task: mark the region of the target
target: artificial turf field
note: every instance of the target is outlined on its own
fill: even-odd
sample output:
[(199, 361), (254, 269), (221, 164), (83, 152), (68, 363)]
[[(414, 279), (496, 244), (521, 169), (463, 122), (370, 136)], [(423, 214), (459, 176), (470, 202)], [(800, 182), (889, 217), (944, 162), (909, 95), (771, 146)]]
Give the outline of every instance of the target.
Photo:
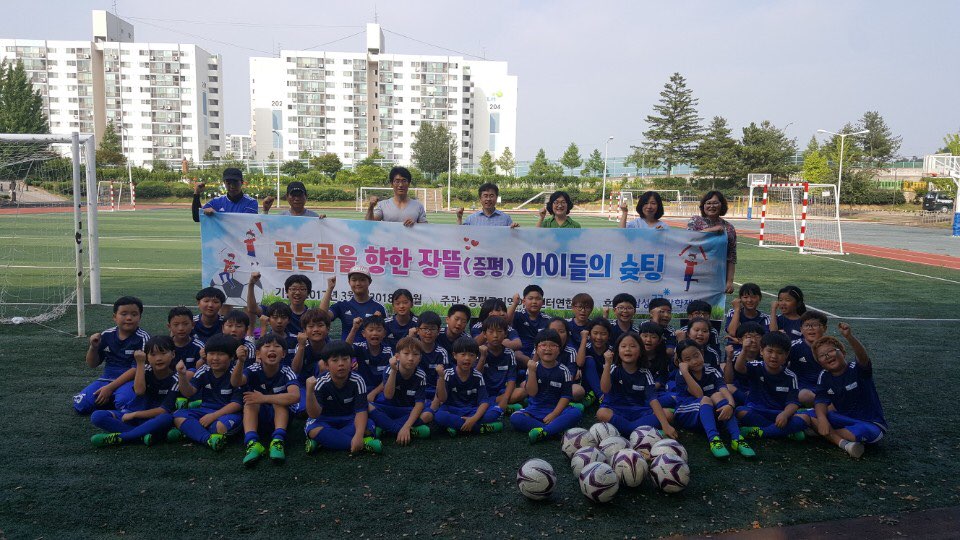
[[(681, 432), (681, 440), (690, 453), (691, 483), (685, 492), (667, 497), (649, 486), (620, 492), (609, 505), (592, 505), (582, 495), (556, 440), (530, 446), (525, 434), (513, 432), (450, 439), (444, 434), (403, 448), (386, 441), (383, 455), (303, 454), (303, 420), (295, 420), (289, 431), (287, 464), (277, 467), (265, 460), (249, 471), (241, 467), (242, 447), (236, 439), (220, 454), (188, 443), (96, 449), (88, 441), (96, 429), (71, 411), (71, 396), (100, 374), (82, 363), (87, 340), (67, 335), (77, 327), (73, 313), (46, 324), (60, 332), (34, 324), (0, 328), (0, 537), (238, 537), (271, 534), (286, 537), (305, 535), (367, 537), (432, 536), (475, 537), (590, 536), (652, 536), (705, 533), (960, 505), (960, 416), (952, 392), (960, 373), (956, 307), (960, 292), (960, 272), (860, 256), (816, 257), (756, 247), (754, 240), (741, 239), (736, 282), (753, 281), (769, 292), (789, 283), (801, 286), (810, 305), (831, 313), (831, 334), (838, 320), (847, 320), (873, 356), (876, 382), (890, 427), (887, 437), (858, 461), (820, 441), (761, 441), (753, 463), (734, 455), (725, 463), (711, 457), (702, 434)], [(131, 293), (150, 306), (191, 305), (199, 283), (199, 230), (186, 209), (99, 214), (103, 300)], [(0, 217), (0, 236), (22, 261), (3, 255), (3, 264), (72, 267), (72, 250), (64, 258), (50, 256), (48, 229), (71, 220), (69, 214)], [(558, 473), (558, 487), (551, 501), (536, 504), (520, 497), (515, 485), (516, 468), (531, 456), (547, 459)], [(5, 289), (34, 287), (58, 269), (5, 268), (0, 283)], [(112, 326), (110, 306), (92, 306), (86, 313), (89, 333)], [(141, 326), (153, 333), (164, 332), (167, 308), (146, 308)], [(611, 226), (607, 220), (583, 218), (584, 226)], [(429, 215), (432, 222), (452, 223), (453, 215)], [(355, 212), (327, 212), (332, 217), (359, 217)], [(881, 268), (853, 265), (843, 261), (865, 262)], [(534, 217), (522, 216), (521, 223), (532, 226)], [(581, 425), (593, 423), (588, 413)]]

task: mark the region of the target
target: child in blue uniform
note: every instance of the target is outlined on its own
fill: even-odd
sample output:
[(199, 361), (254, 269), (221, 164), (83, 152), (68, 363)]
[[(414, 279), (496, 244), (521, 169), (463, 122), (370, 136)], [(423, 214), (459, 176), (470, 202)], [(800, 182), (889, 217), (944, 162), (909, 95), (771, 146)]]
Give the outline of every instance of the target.
[(800, 406), (798, 395), (798, 387), (796, 375), (785, 366), (790, 348), (790, 340), (785, 334), (778, 332), (771, 332), (764, 335), (761, 341), (762, 363), (748, 363), (742, 355), (738, 356), (734, 366), (735, 372), (743, 375), (748, 382), (750, 388), (746, 404), (737, 408), (737, 416), (742, 426), (741, 433), (752, 438), (773, 438), (786, 436), (795, 440), (803, 440), (806, 423), (795, 415)]
[(600, 382), (604, 361), (604, 355), (607, 351), (612, 349), (609, 338), (611, 331), (611, 325), (605, 317), (596, 317), (590, 321), (588, 330), (581, 331), (581, 338), (576, 360), (581, 376), (580, 381), (586, 392), (583, 402), (584, 407), (588, 407), (601, 396)]
[(172, 367), (174, 370), (177, 363), (182, 362), (188, 371), (195, 372), (198, 367), (202, 366), (200, 351), (203, 347), (204, 343), (192, 335), (194, 326), (193, 315), (190, 309), (183, 306), (171, 308), (168, 314), (168, 321), (167, 326), (175, 348), (175, 355)]
[[(687, 323), (681, 326), (675, 333), (677, 340), (681, 341), (688, 338), (689, 325), (691, 321), (697, 318), (702, 318), (710, 321), (712, 313), (712, 306), (708, 302), (701, 300), (695, 300), (687, 303)], [(719, 332), (711, 323), (710, 326), (710, 338), (709, 345), (717, 351), (722, 351)]]
[(687, 332), (687, 339), (694, 341), (701, 349), (706, 365), (715, 369), (722, 371), (723, 367), (723, 363), (720, 352), (710, 345), (712, 327), (708, 319), (700, 318), (695, 318), (690, 320)]
[(310, 377), (318, 377), (325, 369), (322, 364), (320, 353), (328, 341), (329, 327), (329, 315), (326, 310), (314, 309), (308, 309), (301, 317), (301, 323), (304, 330), (297, 335), (297, 350), (291, 363), (291, 368), (297, 376), (300, 389), (300, 401), (290, 409), (295, 415), (302, 416), (306, 414), (306, 380)]
[[(295, 335), (302, 331), (301, 317), (308, 309), (305, 302), (312, 292), (312, 282), (307, 276), (300, 274), (294, 274), (285, 279), (284, 288), (290, 309), (289, 319), (286, 331)], [(261, 276), (260, 272), (252, 272), (248, 286), (247, 303), (247, 311), (251, 316), (256, 317), (267, 314), (269, 306), (256, 303), (255, 286), (260, 280)]]
[(255, 345), (252, 336), (252, 330), (249, 316), (245, 312), (236, 309), (232, 309), (222, 318), (223, 334), (237, 340), (246, 350), (237, 353), (237, 357), (244, 365), (248, 365), (256, 360)]
[(582, 374), (576, 361), (578, 351), (570, 345), (567, 321), (559, 317), (551, 319), (548, 328), (556, 331), (561, 338), (561, 351), (557, 362), (567, 367), (573, 375), (572, 394), (575, 407), (582, 407), (582, 402), (586, 394), (583, 386), (580, 382)]
[[(636, 298), (630, 294), (624, 293), (620, 293), (615, 295), (612, 301), (612, 306), (614, 313), (614, 318), (611, 322), (611, 334), (610, 339), (611, 343), (615, 343), (621, 335), (636, 331), (633, 319), (636, 313), (637, 305)], [(605, 317), (609, 310), (605, 307)]]
[(672, 313), (673, 305), (667, 298), (654, 298), (648, 304), (648, 311), (651, 321), (660, 325), (663, 329), (663, 337), (665, 341), (666, 351), (668, 357), (674, 357), (677, 340), (674, 330), (670, 325), (672, 318)]
[(331, 295), (336, 283), (336, 276), (327, 279), (327, 288), (321, 301), (320, 308), (330, 312), (332, 319), (339, 319), (341, 323), (341, 339), (345, 340), (352, 326), (353, 319), (357, 317), (366, 318), (374, 315), (385, 316), (387, 311), (384, 306), (372, 299), (368, 288), (372, 282), (372, 277), (368, 268), (364, 266), (355, 266), (348, 272), (348, 283), (354, 296), (348, 300), (341, 300), (330, 306)]
[(410, 329), (417, 327), (418, 321), (417, 316), (413, 314), (411, 310), (414, 304), (413, 294), (407, 289), (402, 288), (395, 290), (391, 297), (391, 306), (392, 316), (388, 317), (383, 321), (387, 332), (386, 343), (392, 347), (402, 339), (409, 336)]
[(801, 417), (816, 430), (818, 434), (839, 447), (855, 458), (861, 457), (864, 451), (864, 445), (877, 443), (886, 432), (887, 424), (874, 382), (872, 362), (864, 346), (853, 334), (851, 327), (845, 323), (839, 323), (839, 332), (852, 348), (856, 358), (854, 362), (846, 362), (846, 349), (840, 341), (830, 336), (823, 337), (815, 342), (813, 349), (823, 369), (816, 390), (816, 402), (814, 410), (801, 413)]
[(283, 302), (277, 302), (270, 304), (264, 312), (266, 316), (269, 327), (264, 333), (272, 332), (283, 339), (285, 343), (285, 348), (283, 360), (283, 366), (290, 366), (296, 353), (297, 343), (297, 333), (290, 329), (290, 323), (292, 316), (292, 311), (290, 306)]
[(139, 326), (144, 304), (137, 298), (130, 296), (123, 296), (115, 301), (113, 307), (113, 318), (116, 326), (90, 336), (85, 361), (88, 367), (94, 368), (102, 363), (104, 366), (103, 375), (91, 383), (73, 397), (73, 408), (79, 414), (89, 415), (96, 409), (125, 409), (135, 397), (133, 382), (135, 371), (134, 352), (143, 350), (146, 342), (151, 336)]
[(286, 340), (284, 336), (271, 332), (259, 338), (256, 343), (257, 361), (246, 368), (240, 362), (236, 362), (231, 373), (231, 385), (235, 388), (243, 388), (243, 427), (245, 435), (244, 440), (246, 451), (243, 460), (244, 466), (253, 466), (266, 450), (259, 441), (258, 429), (265, 425), (273, 425), (273, 430), (269, 450), (269, 458), (277, 464), (285, 461), (285, 446), (286, 432), (290, 415), (290, 407), (299, 402), (300, 392), (295, 373), (287, 366), (283, 364), (286, 348)]
[(396, 345), (396, 354), (389, 360), (390, 364), (383, 376), (382, 391), (369, 408), (369, 415), (378, 430), (390, 434), (395, 434), (397, 444), (407, 445), (412, 438), (429, 438), (431, 429), (420, 421), (420, 416), (424, 410), (426, 398), (426, 376), (423, 370), (419, 367), (421, 355), (420, 343), (414, 337), (408, 336), (399, 340)]
[(814, 403), (816, 387), (822, 368), (815, 357), (812, 347), (814, 343), (825, 335), (828, 321), (827, 316), (820, 312), (808, 310), (800, 318), (800, 326), (801, 338), (793, 339), (788, 360), (788, 367), (797, 375), (799, 387), (799, 398), (802, 405), (812, 407)]
[(305, 427), (306, 440), (306, 452), (310, 454), (319, 448), (353, 452), (364, 450), (379, 454), (382, 450), (381, 442), (373, 437), (374, 426), (368, 417), (367, 389), (362, 377), (351, 369), (352, 345), (343, 341), (332, 341), (325, 346), (321, 354), (328, 371), (318, 378), (312, 377), (307, 381), (308, 389), (307, 409), (309, 418)]
[(197, 292), (196, 297), (199, 313), (193, 317), (194, 324), (193, 331), (194, 337), (198, 338), (202, 343), (214, 335), (222, 332), (222, 326), (223, 318), (221, 315), (221, 309), (226, 301), (226, 297), (222, 290), (213, 287), (206, 287)]
[(440, 316), (433, 311), (423, 311), (420, 316), (416, 335), (421, 345), (421, 353), (420, 368), (424, 371), (427, 381), (427, 386), (425, 391), (427, 399), (427, 405), (421, 415), (421, 422), (428, 424), (433, 420), (433, 415), (438, 405), (435, 399), (437, 380), (437, 366), (449, 367), (451, 363), (446, 350), (437, 343), (437, 339), (440, 329)]
[(727, 388), (721, 372), (705, 363), (699, 344), (691, 340), (685, 340), (678, 343), (677, 350), (678, 371), (675, 384), (676, 403), (675, 418), (677, 425), (686, 429), (704, 429), (709, 442), (711, 453), (718, 458), (729, 458), (729, 452), (719, 435), (716, 420), (720, 420), (728, 431), (733, 449), (745, 457), (752, 458), (755, 453), (740, 433), (740, 428), (736, 418), (734, 400)]
[(760, 324), (753, 322), (741, 324), (736, 334), (741, 343), (741, 350), (734, 353), (734, 357), (723, 365), (723, 372), (728, 388), (735, 398), (737, 405), (745, 405), (750, 389), (749, 380), (745, 374), (735, 372), (734, 366), (738, 358), (742, 357), (745, 364), (749, 365), (754, 363), (762, 364), (762, 358), (760, 354), (761, 348), (760, 344), (763, 337), (767, 332)]
[(618, 338), (613, 351), (604, 352), (604, 366), (600, 384), (604, 395), (595, 417), (600, 422), (608, 422), (614, 425), (620, 433), (629, 435), (636, 428), (644, 425), (656, 427), (669, 424), (666, 414), (658, 400), (656, 385), (647, 356), (643, 354), (644, 348), (640, 335), (629, 331)]
[(521, 297), (515, 294), (511, 305), (507, 313), (507, 320), (511, 322), (512, 327), (518, 332), (522, 345), (521, 351), (525, 357), (532, 358), (533, 351), (538, 333), (546, 328), (552, 318), (542, 312), (544, 301), (544, 293), (542, 288), (537, 285), (529, 285), (523, 289), (522, 309), (518, 309), (520, 305)]
[(448, 310), (448, 314), (446, 320), (446, 326), (442, 328), (438, 336), (438, 342), (447, 352), (451, 358), (453, 355), (453, 345), (456, 340), (465, 335), (469, 322), (471, 315), (470, 308), (462, 304), (454, 304)]
[[(246, 347), (233, 337), (218, 333), (205, 343), (205, 363), (189, 380), (189, 384), (184, 382), (180, 388), (181, 394), (188, 399), (196, 396), (201, 402), (200, 407), (180, 410), (174, 413), (174, 424), (179, 431), (195, 442), (206, 445), (215, 451), (222, 450), (226, 443), (226, 436), (236, 430), (241, 420), (242, 396), (240, 389), (232, 386), (230, 370), (232, 363), (236, 360), (238, 351), (245, 352)], [(178, 365), (178, 378), (185, 381), (187, 372)], [(174, 431), (169, 438), (176, 438), (180, 434)]]
[(499, 407), (490, 405), (490, 399), (481, 373), (473, 367), (479, 357), (480, 351), (479, 347), (473, 339), (463, 335), (454, 342), (453, 351), (456, 367), (444, 369), (441, 365), (436, 368), (438, 376), (436, 395), (440, 405), (435, 414), (435, 423), (446, 428), (449, 435), (454, 437), (461, 432), (489, 433), (502, 431), (502, 423), (497, 421), (503, 412)]
[(488, 394), (492, 397), (498, 408), (509, 414), (520, 408), (519, 404), (526, 396), (525, 390), (517, 387), (517, 364), (513, 350), (504, 346), (505, 337), (508, 327), (507, 320), (499, 316), (489, 316), (484, 320), (481, 334), (484, 338), (485, 344), (479, 346), (480, 354), (476, 369), (483, 375)]
[[(382, 390), (383, 377), (389, 365), (389, 361), (393, 354), (391, 347), (384, 344), (386, 333), (384, 321), (382, 317), (375, 315), (364, 320), (358, 317), (354, 319), (352, 327), (346, 341), (353, 344), (353, 356), (356, 361), (355, 370), (363, 377), (368, 389), (368, 401), (372, 401), (379, 395)], [(356, 333), (362, 328), (363, 341), (359, 342), (354, 341)]]
[(663, 337), (663, 330), (661, 326), (648, 320), (639, 325), (638, 333), (642, 347), (640, 364), (648, 367), (654, 379), (658, 396), (665, 392), (671, 375), (672, 364), (666, 353), (666, 343)]
[(97, 446), (106, 446), (142, 440), (147, 445), (151, 445), (155, 437), (166, 432), (173, 423), (172, 413), (175, 407), (175, 400), (178, 394), (178, 378), (172, 367), (175, 356), (173, 340), (167, 336), (157, 336), (148, 340), (145, 346), (145, 353), (138, 350), (134, 352), (135, 365), (134, 390), (137, 397), (126, 409), (117, 411), (98, 410), (91, 413), (91, 423), (107, 432), (94, 435), (90, 441)]
[(734, 353), (740, 349), (740, 344), (735, 336), (739, 325), (748, 322), (758, 322), (769, 332), (770, 326), (770, 317), (766, 314), (759, 310), (761, 295), (760, 287), (753, 283), (743, 283), (738, 292), (738, 297), (732, 301), (732, 307), (726, 315), (724, 327), (727, 333), (726, 358), (732, 358)]
[(527, 407), (516, 412), (511, 417), (511, 425), (518, 431), (527, 432), (531, 443), (560, 434), (577, 424), (583, 413), (578, 409), (570, 406), (572, 375), (568, 369), (558, 363), (561, 341), (559, 336), (554, 330), (546, 329), (539, 333), (535, 342), (535, 349), (539, 362), (530, 362), (527, 369), (526, 390), (529, 397)]
[(588, 293), (578, 293), (571, 298), (571, 305), (573, 316), (567, 320), (570, 345), (577, 349), (579, 348), (581, 339), (580, 337), (583, 330), (588, 330), (589, 323), (594, 307), (594, 300)]
[[(805, 305), (803, 291), (794, 285), (788, 285), (778, 290), (778, 297), (771, 308), (770, 331), (781, 331), (785, 333), (793, 340), (802, 338), (801, 324), (802, 325), (801, 317), (806, 313), (807, 309)], [(779, 309), (780, 315), (776, 314)]]
[(508, 310), (504, 301), (499, 298), (488, 298), (482, 304), (478, 315), (477, 322), (471, 326), (470, 334), (477, 342), (481, 346), (486, 343), (482, 328), (483, 323), (489, 316), (498, 316), (504, 318), (507, 322), (506, 334), (503, 342), (503, 346), (512, 350), (517, 362), (518, 368), (525, 370), (529, 358), (521, 352), (523, 345), (518, 333), (510, 324), (511, 319), (507, 319), (507, 314)]

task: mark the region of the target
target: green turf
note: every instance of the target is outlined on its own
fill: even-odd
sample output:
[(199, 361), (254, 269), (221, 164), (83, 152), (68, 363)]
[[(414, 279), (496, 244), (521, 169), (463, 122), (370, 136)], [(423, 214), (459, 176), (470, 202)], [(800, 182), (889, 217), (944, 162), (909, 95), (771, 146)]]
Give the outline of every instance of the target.
[[(528, 446), (525, 435), (511, 431), (485, 436), (415, 440), (408, 449), (387, 442), (383, 456), (355, 456), (326, 452), (307, 457), (302, 452), (302, 420), (291, 426), (287, 464), (277, 467), (265, 460), (250, 471), (241, 466), (243, 450), (236, 440), (221, 454), (185, 443), (93, 449), (88, 440), (96, 430), (70, 410), (70, 397), (100, 373), (82, 364), (86, 341), (67, 335), (77, 323), (71, 314), (48, 324), (65, 334), (35, 325), (0, 327), (0, 442), (0, 537), (183, 536), (334, 535), (394, 537), (401, 536), (654, 536), (771, 526), (960, 504), (958, 452), (960, 414), (947, 393), (960, 374), (955, 338), (960, 324), (948, 321), (852, 321), (854, 329), (874, 356), (878, 387), (891, 428), (886, 439), (856, 462), (837, 449), (817, 442), (764, 442), (758, 446), (759, 459), (751, 464), (735, 456), (723, 464), (711, 457), (702, 434), (682, 433), (681, 440), (691, 453), (692, 483), (683, 494), (672, 496), (659, 495), (650, 486), (621, 492), (610, 505), (591, 505), (581, 496), (557, 441)], [(766, 292), (791, 282), (803, 288), (810, 305), (844, 316), (954, 318), (960, 285), (823, 258), (757, 248), (754, 241), (743, 240), (736, 281), (756, 281)], [(191, 304), (199, 284), (198, 229), (184, 209), (100, 215), (104, 300), (131, 293), (157, 305)], [(554, 499), (537, 505), (522, 498), (515, 487), (516, 468), (530, 456), (548, 459), (560, 475)], [(847, 255), (843, 259), (960, 281), (960, 272)], [(2, 236), (42, 236), (43, 222), (0, 216)], [(109, 306), (88, 308), (88, 326), (93, 332), (111, 325)], [(28, 288), (44, 273), (5, 268), (7, 282)], [(147, 308), (142, 325), (154, 334), (163, 331), (166, 309)], [(25, 264), (46, 260), (40, 239), (25, 244)], [(605, 220), (583, 219), (584, 225), (611, 225)], [(453, 216), (430, 216), (431, 221), (452, 223)], [(531, 226), (535, 219), (523, 215), (521, 223)]]

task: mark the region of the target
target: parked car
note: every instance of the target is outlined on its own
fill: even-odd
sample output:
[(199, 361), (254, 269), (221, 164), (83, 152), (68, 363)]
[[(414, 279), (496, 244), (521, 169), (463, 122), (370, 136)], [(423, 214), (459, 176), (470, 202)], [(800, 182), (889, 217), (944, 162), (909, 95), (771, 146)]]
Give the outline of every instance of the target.
[(946, 192), (934, 191), (930, 191), (923, 197), (922, 208), (927, 211), (946, 212), (953, 210), (955, 202), (952, 196)]

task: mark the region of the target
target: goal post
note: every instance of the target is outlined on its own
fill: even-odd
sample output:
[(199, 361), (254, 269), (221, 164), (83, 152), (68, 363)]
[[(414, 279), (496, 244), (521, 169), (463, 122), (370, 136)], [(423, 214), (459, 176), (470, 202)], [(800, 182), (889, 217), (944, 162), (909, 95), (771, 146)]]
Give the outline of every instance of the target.
[(813, 184), (805, 182), (795, 183), (772, 183), (763, 185), (759, 245), (763, 247), (796, 248), (801, 253), (816, 253), (843, 254), (842, 234), (839, 216), (839, 203), (836, 186), (832, 184)]
[[(357, 188), (356, 203), (356, 211), (361, 212), (366, 211), (368, 201), (370, 196), (374, 195), (378, 196), (381, 200), (392, 197), (393, 188), (389, 187), (374, 187), (362, 186)], [(427, 188), (414, 188), (412, 187), (407, 190), (411, 193), (410, 197), (419, 201), (423, 204), (426, 211), (429, 211), (428, 207), (428, 193)]]
[(644, 189), (623, 189), (617, 192), (611, 192), (609, 196), (607, 218), (611, 221), (618, 221), (620, 216), (620, 207), (621, 203), (626, 202), (628, 210), (628, 215), (634, 215), (636, 205), (641, 195), (649, 190), (659, 194), (663, 203), (664, 209), (664, 215), (671, 215), (680, 216), (684, 215), (684, 201), (682, 196), (680, 190)]

